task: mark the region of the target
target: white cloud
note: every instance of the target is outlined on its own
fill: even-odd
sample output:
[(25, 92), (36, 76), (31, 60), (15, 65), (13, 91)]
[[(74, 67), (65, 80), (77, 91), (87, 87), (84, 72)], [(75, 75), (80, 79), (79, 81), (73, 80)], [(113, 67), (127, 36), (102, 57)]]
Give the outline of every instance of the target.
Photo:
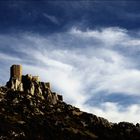
[(20, 61), (20, 58), (14, 57), (15, 56), (10, 56), (6, 54), (2, 53), (0, 53), (0, 60), (3, 61), (1, 60), (6, 61), (10, 61), (8, 60), (13, 61)]
[(108, 28), (103, 29), (105, 28), (98, 30), (88, 30), (84, 32), (80, 30), (79, 30), (76, 28), (71, 29), (70, 33), (79, 37), (85, 38), (96, 39), (103, 43), (104, 43), (104, 47), (106, 45), (107, 47), (111, 47), (113, 45), (120, 44), (118, 43), (122, 42), (128, 38), (127, 33), (128, 32), (124, 29), (121, 29), (117, 27), (112, 28), (112, 27)]
[[(48, 36), (44, 36), (32, 34), (21, 34), (20, 37), (16, 36), (0, 35), (0, 44), (4, 47), (0, 47), (0, 50), (7, 46), (10, 46), (9, 51), (11, 50), (17, 53), (19, 55), (11, 55), (1, 50), (1, 57), (0, 64), (2, 64), (2, 61), (8, 59), (6, 64), (10, 66), (13, 63), (19, 63), (23, 64), (24, 74), (29, 73), (35, 75), (39, 75), (43, 81), (50, 81), (52, 85), (52, 89), (58, 92), (64, 96), (64, 100), (83, 109), (103, 117), (105, 117), (111, 121), (117, 122), (120, 121), (126, 121), (125, 117), (129, 115), (128, 121), (135, 122), (139, 120), (137, 118), (140, 114), (140, 109), (139, 104), (131, 104), (128, 108), (124, 109), (125, 108), (117, 103), (104, 102), (99, 106), (93, 106), (88, 104), (87, 102), (89, 99), (94, 100), (95, 95), (102, 94), (107, 95), (120, 93), (122, 94), (136, 96), (134, 95), (140, 96), (140, 85), (139, 87), (140, 79), (140, 71), (137, 66), (139, 62), (135, 56), (131, 57), (131, 49), (135, 46), (135, 50), (139, 49), (139, 37), (132, 37), (127, 30), (118, 28), (108, 28), (97, 30), (92, 30), (82, 31), (74, 28), (69, 31), (64, 33), (57, 34), (53, 34)], [(8, 37), (9, 43), (7, 40)]]
[(123, 121), (128, 122), (135, 123), (135, 124), (139, 122), (140, 110), (140, 106), (139, 104), (135, 104), (131, 105), (130, 106), (125, 108), (122, 106), (116, 103), (108, 102), (104, 102), (106, 103), (102, 103), (100, 107), (89, 106), (85, 105), (79, 107), (88, 112), (89, 112), (93, 113), (99, 116), (103, 116), (108, 119), (108, 120), (114, 122), (118, 122), (116, 123)]
[(58, 20), (55, 16), (51, 15), (49, 15), (46, 13), (43, 14), (44, 16), (45, 17), (51, 21), (52, 23), (60, 25), (58, 24), (60, 24)]

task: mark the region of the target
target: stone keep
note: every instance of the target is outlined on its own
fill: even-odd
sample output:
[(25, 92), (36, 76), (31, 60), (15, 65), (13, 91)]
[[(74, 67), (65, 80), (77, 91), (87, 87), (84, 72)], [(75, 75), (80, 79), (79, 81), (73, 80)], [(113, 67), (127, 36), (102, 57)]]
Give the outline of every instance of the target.
[(19, 79), (17, 80), (21, 81), (22, 75), (22, 66), (20, 65), (12, 65), (10, 69), (10, 78), (13, 79)]
[(23, 91), (22, 75), (22, 66), (20, 65), (12, 65), (10, 68), (10, 79), (7, 83), (7, 87), (13, 89), (14, 90)]

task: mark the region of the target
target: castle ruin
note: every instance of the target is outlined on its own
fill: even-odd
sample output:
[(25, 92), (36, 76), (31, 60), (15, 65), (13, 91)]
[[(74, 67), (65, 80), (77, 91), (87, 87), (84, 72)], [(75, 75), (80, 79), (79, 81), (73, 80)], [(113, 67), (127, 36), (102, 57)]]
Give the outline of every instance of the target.
[(32, 96), (36, 95), (43, 99), (43, 98), (46, 99), (43, 97), (46, 97), (48, 101), (53, 103), (54, 104), (58, 103), (56, 102), (58, 101), (62, 101), (63, 99), (64, 98), (60, 95), (56, 94), (56, 93), (51, 91), (50, 83), (48, 82), (40, 82), (40, 80), (39, 76), (32, 76), (31, 74), (23, 75), (22, 74), (22, 66), (20, 65), (15, 65), (15, 64), (10, 67), (10, 78), (6, 85), (8, 88), (16, 91), (26, 92), (28, 94)]

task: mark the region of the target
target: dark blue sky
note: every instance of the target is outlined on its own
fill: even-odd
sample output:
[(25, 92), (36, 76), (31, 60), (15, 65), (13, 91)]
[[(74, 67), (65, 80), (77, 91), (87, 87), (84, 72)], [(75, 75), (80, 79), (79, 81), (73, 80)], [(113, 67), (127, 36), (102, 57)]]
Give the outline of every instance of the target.
[(88, 0), (77, 1), (73, 0), (69, 1), (58, 0), (54, 1), (40, 0), (29, 1), (25, 0), (0, 0), (0, 31), (4, 33), (7, 32), (22, 32), (22, 31), (43, 33), (62, 32), (68, 29), (73, 26), (77, 25), (82, 30), (89, 28), (90, 29), (105, 27), (115, 26), (133, 30), (139, 29), (140, 19), (140, 2), (133, 0), (120, 0), (116, 1), (108, 0), (98, 0), (100, 1)]

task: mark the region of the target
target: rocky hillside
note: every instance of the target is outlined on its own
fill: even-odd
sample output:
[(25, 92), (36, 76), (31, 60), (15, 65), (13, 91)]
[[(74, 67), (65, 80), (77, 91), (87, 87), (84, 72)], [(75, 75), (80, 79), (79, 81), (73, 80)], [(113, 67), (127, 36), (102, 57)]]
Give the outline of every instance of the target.
[(27, 75), (22, 79), (23, 89), (19, 90), (14, 88), (10, 88), (15, 81), (9, 81), (6, 86), (0, 88), (0, 140), (73, 140), (77, 139), (82, 140), (140, 140), (140, 124), (135, 125), (130, 123), (124, 122), (119, 123), (115, 124), (109, 122), (105, 119), (92, 114), (80, 111), (79, 109), (63, 102), (62, 96), (55, 93), (51, 91), (49, 87), (45, 87), (43, 83), (36, 81), (30, 79), (32, 78)]

